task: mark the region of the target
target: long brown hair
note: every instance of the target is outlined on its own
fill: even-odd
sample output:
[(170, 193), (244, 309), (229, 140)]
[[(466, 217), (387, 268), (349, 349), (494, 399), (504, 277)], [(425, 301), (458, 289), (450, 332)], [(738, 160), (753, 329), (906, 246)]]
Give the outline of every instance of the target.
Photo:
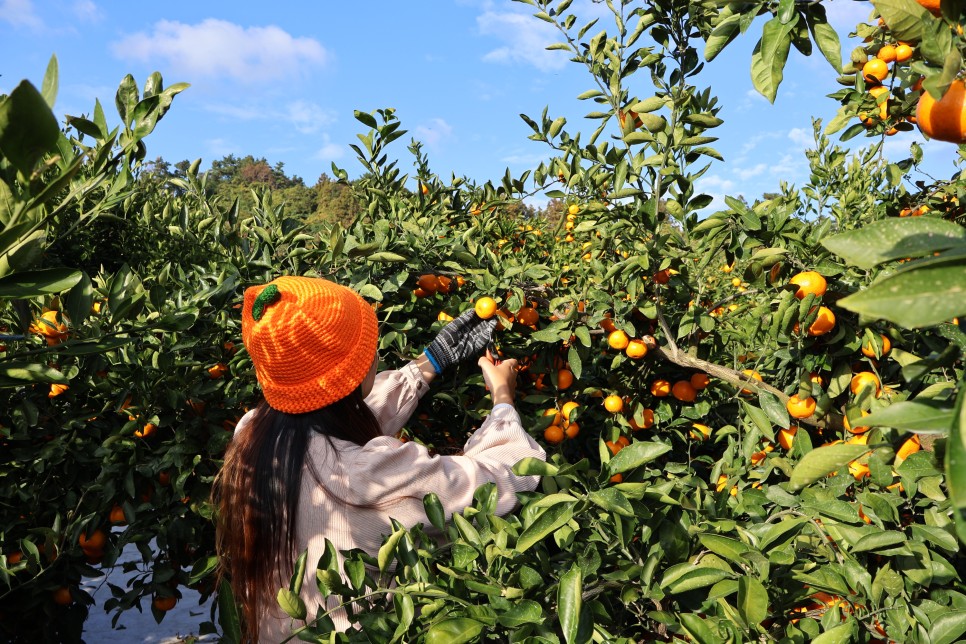
[(273, 409), (264, 400), (258, 405), (248, 426), (234, 436), (226, 451), (224, 465), (213, 483), (212, 498), (216, 511), (216, 546), (219, 558), (219, 581), (226, 576), (242, 613), (244, 641), (257, 641), (259, 630), (259, 607), (274, 606), (276, 591), (286, 585), (297, 553), (296, 523), (303, 467), (312, 431), (361, 445), (382, 434), (378, 421), (364, 401), (361, 388), (357, 388), (346, 397), (321, 409), (303, 414), (287, 414)]

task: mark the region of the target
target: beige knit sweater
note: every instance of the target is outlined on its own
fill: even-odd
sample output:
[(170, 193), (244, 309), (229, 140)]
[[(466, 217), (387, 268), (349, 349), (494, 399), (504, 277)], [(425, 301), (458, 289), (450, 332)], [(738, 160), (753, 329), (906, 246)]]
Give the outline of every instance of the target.
[[(516, 493), (535, 490), (540, 477), (518, 477), (511, 472), (512, 466), (525, 457), (545, 459), (545, 452), (526, 432), (513, 405), (499, 404), (466, 443), (460, 456), (431, 456), (423, 445), (393, 438), (413, 413), (419, 399), (429, 388), (413, 362), (402, 369), (378, 373), (372, 390), (366, 401), (386, 434), (361, 446), (333, 438), (334, 451), (326, 437), (313, 433), (303, 472), (297, 524), (299, 551), (308, 549), (308, 564), (301, 594), (308, 608), (308, 620), (314, 619), (319, 606), (325, 604), (329, 610), (338, 604), (335, 598), (321, 598), (316, 586), (316, 565), (328, 538), (337, 551), (360, 548), (375, 556), (390, 528), (390, 517), (409, 527), (419, 523), (430, 525), (423, 508), (422, 497), (431, 492), (437, 493), (448, 517), (472, 504), (474, 491), (483, 483), (495, 482), (498, 492), (497, 514), (504, 515), (517, 505)], [(272, 604), (261, 616), (260, 643), (280, 642), (298, 625)], [(342, 610), (332, 613), (337, 628), (345, 630), (349, 624)], [(247, 414), (238, 424), (236, 432), (244, 430), (251, 416)]]

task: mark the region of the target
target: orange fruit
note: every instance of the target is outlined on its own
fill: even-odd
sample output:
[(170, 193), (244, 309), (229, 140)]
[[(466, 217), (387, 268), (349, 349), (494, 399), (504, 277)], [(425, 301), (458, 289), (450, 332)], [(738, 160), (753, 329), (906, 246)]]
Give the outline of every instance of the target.
[(475, 304), (474, 309), (478, 317), (482, 319), (489, 319), (496, 313), (497, 307), (496, 301), (492, 297), (483, 296)]
[(539, 319), (539, 315), (535, 308), (525, 306), (518, 310), (516, 317), (519, 323), (528, 326), (536, 325)]
[(439, 283), (437, 277), (432, 274), (423, 274), (417, 280), (417, 286), (428, 294), (436, 293), (439, 288)]
[(789, 283), (796, 285), (798, 289), (795, 294), (798, 299), (804, 299), (808, 294), (812, 294), (819, 298), (827, 291), (827, 282), (822, 275), (814, 271), (805, 271), (795, 275), (790, 278)]
[(569, 438), (573, 438), (577, 436), (579, 432), (580, 428), (577, 422), (569, 422), (563, 430), (566, 437)]
[(963, 81), (957, 79), (952, 82), (947, 91), (938, 102), (927, 90), (923, 92), (918, 102), (916, 112), (917, 126), (922, 133), (930, 138), (959, 144), (966, 142), (966, 86)]
[(418, 298), (425, 298), (433, 293), (428, 292), (421, 288), (417, 287), (413, 291), (414, 296)]
[(549, 416), (553, 416), (551, 423), (553, 425), (560, 425), (562, 420), (562, 416), (560, 411), (556, 409), (547, 409), (541, 414), (545, 417)]
[(48, 345), (54, 345), (58, 344), (67, 337), (67, 333), (68, 327), (63, 321), (58, 311), (52, 310), (45, 312), (29, 326), (29, 331), (36, 334), (45, 336), (47, 340)]
[(696, 390), (702, 390), (706, 388), (710, 384), (710, 380), (707, 374), (701, 373), (694, 373), (690, 378), (690, 383), (692, 387)]
[(172, 596), (171, 597), (165, 596), (155, 596), (152, 601), (152, 607), (158, 611), (165, 612), (172, 610), (177, 603), (177, 598)]
[(451, 321), (455, 318), (444, 311), (440, 311), (437, 317), (437, 321), (447, 322)]
[(940, 4), (940, 0), (916, 0), (920, 5), (928, 10), (933, 14), (937, 16), (941, 15)]
[(622, 448), (622, 446), (612, 441), (607, 440), (609, 441), (605, 441), (605, 444), (612, 456), (617, 454)]
[(568, 208), (568, 214), (572, 215), (576, 215), (580, 212), (580, 208), (579, 205), (575, 204), (570, 204)]
[(580, 407), (579, 403), (572, 401), (570, 401), (563, 404), (560, 412), (563, 425), (567, 425), (570, 421), (571, 415), (573, 411)]
[(670, 279), (670, 275), (667, 269), (658, 272), (653, 275), (653, 280), (658, 284), (667, 284)]
[(672, 387), (672, 396), (682, 402), (693, 402), (696, 398), (697, 392), (689, 381), (682, 380), (674, 383)]
[(866, 81), (875, 84), (879, 84), (888, 76), (889, 70), (888, 65), (883, 61), (877, 58), (873, 58), (864, 64), (862, 70), (862, 74)]
[(48, 398), (53, 398), (58, 396), (64, 393), (69, 389), (68, 385), (63, 384), (53, 383), (50, 387), (48, 394)]
[(878, 377), (874, 373), (865, 371), (854, 375), (850, 383), (850, 389), (853, 394), (858, 394), (860, 390), (867, 386), (874, 386), (875, 388), (876, 395), (878, 395), (881, 388), (881, 384)]
[(712, 431), (710, 427), (706, 425), (698, 423), (692, 423), (693, 428), (690, 432), (691, 438), (701, 441), (707, 440), (710, 436)]
[(786, 450), (791, 450), (793, 446), (795, 436), (799, 428), (793, 425), (788, 428), (779, 430), (778, 442), (781, 447)]
[(167, 471), (163, 471), (158, 474), (158, 479), (159, 483), (163, 486), (167, 486), (170, 482), (170, 475)]
[(648, 350), (646, 345), (641, 340), (633, 339), (628, 342), (625, 352), (628, 357), (634, 359), (639, 359), (645, 357)]
[(896, 47), (889, 44), (887, 44), (882, 46), (876, 54), (876, 58), (886, 63), (891, 63), (897, 59)]
[(646, 408), (641, 411), (642, 423), (638, 423), (633, 415), (630, 420), (630, 424), (633, 430), (637, 431), (638, 430), (650, 428), (654, 425), (654, 413), (652, 409)]
[(913, 49), (908, 45), (904, 44), (900, 44), (895, 47), (896, 62), (904, 62), (908, 60), (912, 57), (913, 53)]
[[(849, 433), (854, 434), (862, 434), (867, 431), (868, 431), (869, 427), (867, 426), (851, 426), (850, 422), (847, 415), (843, 417), (843, 426)], [(860, 416), (864, 416), (868, 415), (868, 412), (862, 411)]]
[(217, 363), (211, 367), (207, 370), (208, 374), (211, 379), (218, 379), (224, 376), (228, 371), (228, 366), (222, 363)]
[(426, 195), (429, 193), (429, 189), (428, 185), (421, 183), (420, 184), (420, 188), (421, 194)]
[(19, 551), (15, 551), (6, 556), (8, 566), (12, 566), (18, 564), (23, 558), (23, 553)]
[(623, 477), (621, 473), (617, 473), (610, 477), (610, 482), (615, 483), (620, 483), (623, 481)]
[[(870, 358), (876, 358), (875, 347), (871, 341), (867, 341), (862, 345), (861, 350), (862, 354)], [(880, 357), (888, 354), (891, 349), (891, 342), (888, 337), (881, 335), (881, 348)]]
[(869, 94), (876, 99), (879, 109), (879, 118), (884, 121), (888, 116), (888, 99), (883, 100), (879, 104), (879, 100), (882, 95), (886, 95), (888, 97), (889, 92), (888, 88), (881, 86), (877, 86), (869, 89)]
[(849, 471), (854, 477), (858, 481), (869, 476), (870, 474), (870, 470), (868, 465), (857, 461), (851, 461), (848, 466)]
[(566, 390), (574, 383), (574, 377), (572, 372), (566, 369), (560, 369), (557, 373), (558, 390)]
[(611, 413), (615, 414), (621, 412), (623, 408), (623, 401), (621, 397), (615, 394), (613, 394), (606, 397), (603, 402), (605, 409)]
[(547, 443), (554, 445), (561, 443), (564, 439), (564, 431), (559, 425), (551, 425), (544, 430), (544, 438)]
[(612, 349), (619, 350), (624, 350), (629, 344), (629, 339), (626, 333), (622, 330), (616, 330), (609, 334), (607, 340), (608, 344)]
[(151, 423), (147, 423), (140, 429), (134, 431), (134, 436), (141, 438), (148, 438), (154, 434), (157, 428), (155, 424)]
[(911, 438), (907, 439), (896, 453), (896, 463), (900, 463), (913, 453), (920, 451), (921, 447), (919, 436), (914, 434)]
[(650, 393), (656, 397), (666, 397), (671, 394), (671, 383), (664, 379), (659, 379), (652, 382), (650, 388)]
[(609, 334), (616, 330), (616, 325), (610, 317), (605, 317), (600, 323), (599, 327)]
[(102, 553), (107, 541), (107, 535), (102, 529), (96, 529), (89, 535), (85, 532), (81, 533), (78, 539), (78, 542), (84, 552), (89, 555)]
[(815, 337), (823, 335), (827, 333), (833, 329), (836, 321), (834, 313), (828, 308), (824, 306), (820, 306), (815, 321), (808, 327), (808, 335)]
[(451, 293), (453, 279), (447, 276), (439, 275), (441, 276), (436, 276), (438, 287), (438, 292), (445, 294)]
[[(762, 381), (762, 377), (756, 370), (746, 369), (741, 372), (745, 375), (751, 378), (760, 382)], [(746, 395), (751, 395), (755, 392), (753, 390), (746, 388), (742, 388), (740, 393)]]
[(73, 598), (69, 587), (65, 586), (61, 586), (52, 591), (52, 598), (55, 604), (62, 606), (67, 606), (73, 603)]
[(801, 419), (807, 418), (816, 412), (816, 402), (814, 398), (810, 396), (802, 399), (796, 394), (791, 396), (786, 404), (786, 409), (792, 418)]
[(111, 524), (118, 525), (122, 525), (126, 523), (126, 519), (123, 508), (119, 505), (115, 504), (112, 508), (109, 515), (109, 520)]

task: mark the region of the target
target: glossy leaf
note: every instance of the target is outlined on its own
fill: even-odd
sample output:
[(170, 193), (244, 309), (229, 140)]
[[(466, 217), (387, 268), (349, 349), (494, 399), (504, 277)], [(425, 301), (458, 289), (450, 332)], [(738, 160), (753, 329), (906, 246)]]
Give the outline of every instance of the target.
[(888, 427), (915, 432), (930, 432), (945, 433), (949, 431), (952, 426), (954, 415), (954, 409), (934, 403), (914, 401), (900, 401), (889, 406), (875, 411), (868, 415), (862, 417), (862, 425)]
[(791, 44), (791, 33), (797, 22), (797, 18), (784, 25), (777, 16), (764, 24), (761, 37), (753, 52), (751, 69), (753, 83), (756, 89), (771, 102), (774, 103), (778, 88), (783, 78), (783, 71)]
[[(966, 544), (966, 389), (961, 382), (955, 412), (954, 421), (951, 427), (945, 453), (945, 469), (956, 529), (961, 543)], [(902, 464), (907, 465), (908, 460)]]
[(444, 620), (432, 625), (426, 634), (425, 644), (460, 644), (475, 640), (483, 630), (484, 624), (476, 620), (468, 618), (454, 618)]
[(919, 328), (944, 322), (961, 315), (966, 315), (966, 261), (918, 267), (886, 278), (859, 292), (839, 300), (838, 305), (854, 312), (874, 318), (881, 318), (908, 328)]
[(769, 598), (767, 590), (757, 578), (745, 576), (738, 579), (738, 591), (737, 608), (747, 624), (754, 625), (761, 623), (768, 615)]
[(20, 83), (0, 103), (0, 151), (24, 176), (29, 176), (36, 165), (45, 154), (53, 149), (60, 134), (59, 126), (50, 108), (41, 94), (32, 84), (25, 80)]
[(792, 491), (798, 490), (837, 470), (868, 451), (867, 447), (861, 445), (839, 444), (820, 447), (806, 454), (795, 467), (788, 483)]
[(582, 608), (582, 574), (579, 566), (574, 566), (567, 572), (561, 576), (558, 587), (557, 604), (559, 619), (565, 642), (571, 644), (579, 641), (578, 636), (580, 629), (580, 620)]
[(28, 298), (51, 293), (59, 293), (69, 289), (81, 281), (84, 276), (81, 271), (67, 268), (52, 268), (27, 271), (22, 271), (0, 278), (0, 298)]
[(954, 223), (930, 217), (892, 218), (874, 222), (857, 229), (824, 238), (821, 243), (832, 252), (844, 258), (847, 262), (860, 268), (870, 268), (887, 261), (911, 257), (920, 257), (952, 248), (966, 247), (966, 229)]

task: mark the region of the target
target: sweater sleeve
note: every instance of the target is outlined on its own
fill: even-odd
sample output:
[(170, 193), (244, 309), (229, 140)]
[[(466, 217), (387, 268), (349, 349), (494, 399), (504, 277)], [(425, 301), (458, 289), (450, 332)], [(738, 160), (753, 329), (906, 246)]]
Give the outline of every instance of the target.
[(416, 407), (419, 400), (430, 388), (414, 362), (409, 362), (400, 369), (384, 371), (377, 374), (373, 387), (365, 401), (379, 422), (384, 435), (389, 436), (395, 435), (409, 419)]
[[(530, 457), (546, 460), (546, 453), (525, 431), (515, 408), (509, 404), (497, 405), (481, 426), (467, 442), (462, 455), (431, 456), (426, 447), (413, 442), (404, 443), (389, 437), (373, 439), (360, 450), (352, 466), (358, 485), (350, 486), (360, 504), (378, 503), (392, 514), (391, 506), (407, 500), (421, 500), (427, 493), (436, 492), (448, 517), (472, 505), (474, 492), (481, 485), (490, 482), (495, 483), (498, 494), (496, 514), (505, 515), (517, 505), (516, 493), (535, 490), (539, 482), (540, 476), (516, 476), (511, 468), (523, 458)], [(410, 523), (425, 521), (425, 517), (397, 517), (401, 520)]]

